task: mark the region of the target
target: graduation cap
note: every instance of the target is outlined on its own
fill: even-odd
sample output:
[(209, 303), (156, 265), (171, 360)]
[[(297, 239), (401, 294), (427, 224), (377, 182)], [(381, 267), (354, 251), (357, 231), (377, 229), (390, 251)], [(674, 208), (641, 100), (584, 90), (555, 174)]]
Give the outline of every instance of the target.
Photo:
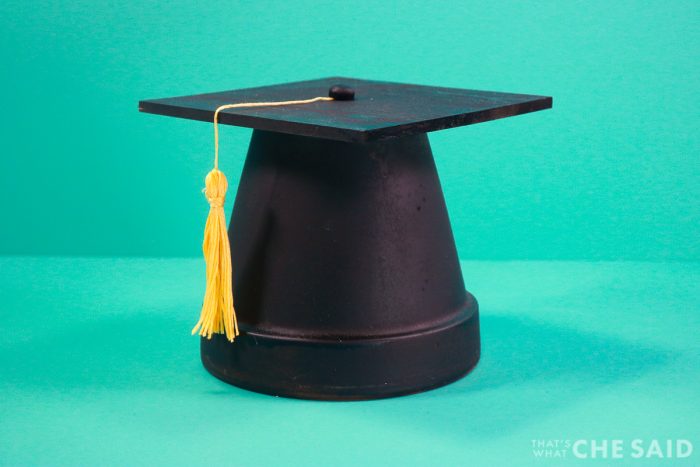
[[(240, 387), (281, 396), (335, 400), (372, 399), (418, 392), (446, 384), (464, 376), (476, 365), (480, 354), (478, 304), (464, 284), (442, 191), (426, 133), (551, 108), (551, 97), (424, 86), (334, 77), (258, 88), (140, 101), (140, 111), (215, 123), (215, 168), (207, 176), (205, 193), (212, 207), (205, 230), (204, 249), (207, 262), (207, 288), (200, 320), (195, 329), (201, 334), (201, 358), (206, 369), (216, 377)], [(254, 128), (227, 232), (223, 209), (227, 181), (218, 164), (218, 123)]]

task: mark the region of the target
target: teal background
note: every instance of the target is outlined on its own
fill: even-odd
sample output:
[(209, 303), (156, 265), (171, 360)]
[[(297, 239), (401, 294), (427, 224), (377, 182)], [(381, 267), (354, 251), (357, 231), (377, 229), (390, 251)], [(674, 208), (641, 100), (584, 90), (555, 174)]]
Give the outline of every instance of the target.
[[(696, 1), (407, 2), (339, 2), (27, 1), (0, 1), (0, 214), (0, 466), (184, 465), (415, 466), (606, 465), (605, 460), (539, 459), (532, 454), (531, 440), (689, 439), (695, 447), (690, 459), (621, 459), (613, 465), (696, 465), (700, 449), (700, 209), (699, 114), (700, 4)], [(204, 288), (201, 236), (208, 207), (200, 192), (212, 159), (212, 125), (137, 113), (137, 100), (269, 84), (333, 75), (554, 96), (554, 109), (430, 135), (468, 288), (480, 300), (483, 358), (469, 377), (434, 391), (396, 399), (353, 403), (325, 403), (268, 397), (229, 386), (208, 375), (199, 362), (197, 339), (190, 336)], [(223, 164), (235, 191), (251, 130), (226, 127), (222, 131)]]
[[(137, 100), (252, 86), (335, 75), (554, 96), (554, 110), (437, 133), (431, 136), (461, 258), (485, 259), (583, 259), (700, 260), (700, 175), (698, 123), (699, 6), (697, 1), (447, 2), (255, 2), (27, 1), (6, 0), (0, 3), (0, 85), (3, 90), (0, 171), (0, 207), (4, 220), (0, 235), (0, 254), (197, 256), (200, 252), (201, 232), (207, 206), (199, 191), (212, 160), (211, 125), (137, 113)], [(223, 134), (224, 168), (235, 185), (242, 166), (250, 130), (227, 128)]]

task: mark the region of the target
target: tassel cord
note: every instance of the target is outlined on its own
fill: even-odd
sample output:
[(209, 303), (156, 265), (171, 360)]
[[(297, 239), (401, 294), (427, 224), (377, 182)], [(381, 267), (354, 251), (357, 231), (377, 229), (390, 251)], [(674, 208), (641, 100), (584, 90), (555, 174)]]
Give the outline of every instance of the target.
[(213, 334), (224, 334), (231, 343), (239, 333), (233, 299), (231, 254), (224, 209), (225, 198), (228, 185), (226, 177), (219, 169), (219, 134), (218, 125), (220, 112), (227, 109), (294, 105), (335, 100), (331, 97), (317, 97), (312, 99), (274, 102), (241, 103), (220, 105), (215, 111), (213, 119), (214, 129), (214, 146), (215, 150), (214, 167), (206, 176), (204, 192), (211, 208), (205, 225), (204, 238), (202, 246), (206, 264), (206, 289), (199, 320), (191, 332), (210, 339)]

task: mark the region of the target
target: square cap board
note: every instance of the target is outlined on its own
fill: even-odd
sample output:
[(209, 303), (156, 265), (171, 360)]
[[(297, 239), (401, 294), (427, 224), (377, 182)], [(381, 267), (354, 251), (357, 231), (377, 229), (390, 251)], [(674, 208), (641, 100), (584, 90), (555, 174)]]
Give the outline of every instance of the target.
[(416, 85), (338, 77), (320, 79), (245, 89), (177, 97), (139, 101), (139, 110), (148, 113), (212, 122), (215, 108), (227, 104), (299, 100), (328, 95), (330, 87), (338, 85), (350, 87), (355, 92), (354, 100), (338, 101), (322, 101), (309, 104), (271, 107), (241, 108), (222, 110), (219, 115), (220, 123), (276, 132), (351, 142), (364, 142), (434, 131), (488, 121), (551, 108), (552, 97)]

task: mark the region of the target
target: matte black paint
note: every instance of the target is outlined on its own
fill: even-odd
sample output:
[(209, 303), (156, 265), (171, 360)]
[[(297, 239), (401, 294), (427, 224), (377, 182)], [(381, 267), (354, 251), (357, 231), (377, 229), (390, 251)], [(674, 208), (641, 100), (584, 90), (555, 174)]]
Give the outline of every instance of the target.
[(201, 341), (202, 364), (215, 376), (241, 387), (270, 394), (302, 398), (334, 400), (374, 399), (422, 391), (452, 382), (473, 369), (480, 356), (478, 308), (475, 298), (465, 290), (447, 212), (426, 132), (496, 119), (549, 108), (553, 105), (550, 97), (420, 86), (336, 77), (240, 90), (139, 102), (140, 111), (212, 122), (215, 108), (227, 103), (295, 100), (327, 95), (331, 86), (342, 84), (354, 92), (354, 99), (301, 105), (225, 110), (220, 116), (221, 123), (255, 128), (228, 229), (232, 248), (234, 300), (242, 334), (231, 344), (221, 334)]
[(502, 118), (550, 108), (552, 104), (552, 97), (424, 86), (336, 77), (247, 89), (143, 101), (139, 102), (139, 109), (144, 112), (212, 122), (215, 109), (222, 104), (231, 103), (297, 100), (327, 95), (330, 87), (340, 84), (352, 87), (355, 92), (353, 101), (323, 101), (310, 104), (274, 107), (228, 109), (220, 113), (219, 119), (221, 123), (277, 132), (353, 142), (371, 141), (397, 136), (418, 134)]
[(351, 143), (254, 130), (229, 228), (234, 272), (234, 299), (242, 334), (232, 345), (221, 336), (202, 340), (202, 359), (208, 370), (218, 377), (236, 385), (271, 394), (314, 399), (369, 399), (410, 393), (438, 386), (459, 378), (475, 365), (479, 355), (478, 311), (476, 301), (465, 290), (447, 212), (427, 136), (423, 134), (369, 143)]

